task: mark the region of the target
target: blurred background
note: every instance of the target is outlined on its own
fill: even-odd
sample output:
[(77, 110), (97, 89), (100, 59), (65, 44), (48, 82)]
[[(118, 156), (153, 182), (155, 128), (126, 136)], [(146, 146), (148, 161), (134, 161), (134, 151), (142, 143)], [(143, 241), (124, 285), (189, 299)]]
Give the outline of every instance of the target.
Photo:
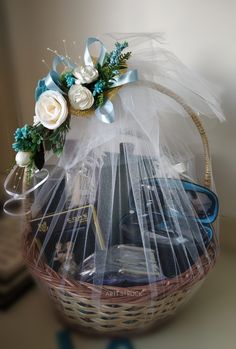
[[(232, 292), (235, 281), (236, 221), (236, 157), (235, 153), (236, 145), (236, 26), (235, 22), (236, 6), (235, 0), (175, 0), (115, 1), (101, 0), (97, 1), (87, 0), (0, 0), (0, 7), (0, 74), (1, 78), (0, 89), (1, 104), (0, 109), (1, 130), (0, 145), (0, 171), (2, 184), (7, 169), (12, 165), (14, 154), (11, 147), (14, 129), (18, 126), (31, 121), (34, 114), (34, 90), (38, 79), (46, 74), (47, 68), (42, 62), (43, 58), (50, 66), (52, 56), (45, 50), (49, 47), (64, 53), (62, 40), (66, 39), (68, 52), (74, 54), (73, 40), (77, 42), (77, 53), (82, 52), (85, 38), (109, 32), (164, 32), (169, 48), (188, 66), (215, 84), (222, 97), (222, 105), (227, 121), (222, 124), (215, 121), (206, 122), (213, 156), (213, 167), (215, 180), (221, 203), (221, 234), (222, 256), (218, 266), (193, 302), (191, 308), (185, 310), (180, 320), (172, 322), (169, 327), (162, 328), (158, 333), (145, 338), (132, 341), (135, 347), (142, 348), (144, 344), (152, 348), (159, 344), (172, 346), (169, 334), (175, 338), (175, 348), (187, 348), (187, 344), (194, 348), (234, 348), (233, 339), (235, 335), (233, 328), (236, 322), (236, 302)], [(0, 314), (0, 340), (5, 345), (0, 345), (3, 349), (23, 348), (58, 348), (55, 334), (61, 329), (47, 303), (39, 291), (34, 289), (28, 293), (8, 310)], [(108, 341), (92, 342), (86, 338), (77, 336), (73, 339), (76, 348), (94, 346), (104, 348), (108, 345)], [(219, 290), (219, 298), (211, 298), (215, 288)], [(4, 201), (4, 193), (1, 184), (0, 201)], [(227, 328), (222, 330), (227, 322)], [(193, 340), (195, 335), (198, 341)]]

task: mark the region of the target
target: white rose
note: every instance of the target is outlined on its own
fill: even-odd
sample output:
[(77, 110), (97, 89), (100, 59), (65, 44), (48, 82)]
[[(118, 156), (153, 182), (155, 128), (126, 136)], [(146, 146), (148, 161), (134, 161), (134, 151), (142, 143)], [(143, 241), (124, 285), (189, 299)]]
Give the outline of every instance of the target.
[(86, 110), (92, 107), (92, 106), (94, 102), (94, 98), (90, 90), (85, 87), (81, 85), (72, 85), (70, 89), (69, 90), (68, 95), (70, 102), (71, 106), (76, 110)]
[(20, 151), (18, 152), (17, 153), (15, 159), (17, 165), (21, 167), (26, 167), (30, 161), (31, 153), (29, 152)]
[(87, 65), (85, 66), (76, 67), (73, 72), (73, 74), (76, 78), (76, 84), (88, 84), (98, 79), (98, 73), (97, 69), (92, 66), (88, 65)]
[(51, 130), (57, 128), (67, 119), (68, 113), (67, 103), (65, 99), (62, 94), (56, 91), (51, 90), (47, 90), (41, 94), (36, 104), (35, 108), (35, 112), (37, 120), (46, 128)]

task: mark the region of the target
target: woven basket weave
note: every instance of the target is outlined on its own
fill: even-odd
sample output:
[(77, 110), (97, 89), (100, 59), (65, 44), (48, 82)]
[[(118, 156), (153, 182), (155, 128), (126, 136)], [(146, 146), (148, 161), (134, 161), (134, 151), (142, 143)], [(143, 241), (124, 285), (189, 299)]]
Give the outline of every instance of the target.
[[(218, 246), (215, 237), (208, 247), (208, 256), (202, 255), (190, 269), (175, 278), (168, 279), (148, 285), (122, 288), (107, 286), (98, 286), (87, 283), (68, 280), (64, 280), (41, 259), (39, 259), (39, 250), (30, 230), (29, 224), (24, 235), (24, 257), (27, 264), (35, 278), (41, 282), (46, 288), (56, 307), (67, 323), (84, 331), (91, 331), (102, 334), (117, 335), (143, 331), (149, 329), (166, 318), (174, 314), (177, 308), (186, 302), (201, 284), (206, 275), (215, 264)], [(212, 179), (211, 161), (208, 142), (206, 134), (202, 124), (197, 115), (181, 98), (171, 91), (163, 86), (156, 84), (151, 84), (153, 88), (166, 95), (178, 102), (189, 115), (193, 121), (200, 134), (203, 144), (205, 164), (205, 175), (204, 182), (205, 186), (210, 187)]]

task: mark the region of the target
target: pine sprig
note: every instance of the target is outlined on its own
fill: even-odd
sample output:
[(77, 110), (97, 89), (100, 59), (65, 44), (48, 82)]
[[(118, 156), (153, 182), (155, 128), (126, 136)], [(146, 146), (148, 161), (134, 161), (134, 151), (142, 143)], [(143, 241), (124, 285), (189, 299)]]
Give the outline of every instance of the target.
[(97, 97), (95, 101), (95, 107), (98, 108), (96, 107), (101, 107), (105, 102), (105, 94), (103, 93), (99, 93), (101, 94), (97, 95)]
[(119, 69), (123, 69), (127, 68), (127, 61), (131, 56), (132, 54), (129, 50), (129, 52), (122, 54), (119, 59)]

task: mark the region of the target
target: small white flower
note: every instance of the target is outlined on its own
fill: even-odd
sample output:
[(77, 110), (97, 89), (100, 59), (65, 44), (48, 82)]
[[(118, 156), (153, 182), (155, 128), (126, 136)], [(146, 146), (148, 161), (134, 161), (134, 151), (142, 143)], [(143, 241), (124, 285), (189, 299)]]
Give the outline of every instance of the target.
[(90, 108), (91, 108), (94, 103), (94, 98), (90, 90), (85, 87), (81, 85), (73, 85), (69, 90), (68, 95), (70, 102), (71, 106), (76, 110), (86, 110)]
[(75, 83), (78, 84), (88, 84), (98, 79), (98, 73), (97, 69), (92, 66), (88, 65), (87, 65), (85, 66), (76, 67), (73, 72), (73, 76), (74, 75), (76, 79)]
[(29, 164), (30, 160), (31, 154), (30, 152), (18, 151), (20, 152), (17, 152), (15, 159), (17, 165), (21, 167), (25, 167)]
[(51, 90), (47, 90), (41, 94), (35, 106), (35, 112), (37, 120), (46, 128), (51, 130), (57, 128), (67, 119), (68, 113), (67, 103), (65, 99), (62, 94), (56, 91)]

